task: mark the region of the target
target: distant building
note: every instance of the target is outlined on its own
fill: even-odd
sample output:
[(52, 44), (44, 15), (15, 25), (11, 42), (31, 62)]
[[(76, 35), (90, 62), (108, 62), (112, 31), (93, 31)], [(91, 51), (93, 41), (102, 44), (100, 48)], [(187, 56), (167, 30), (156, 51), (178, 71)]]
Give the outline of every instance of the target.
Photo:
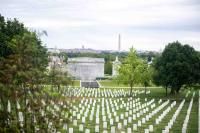
[(60, 53), (60, 50), (56, 48), (48, 48), (48, 52), (53, 53)]
[(63, 61), (64, 59), (64, 57), (54, 56), (50, 55), (52, 56), (49, 56), (50, 61), (48, 67), (49, 70), (54, 67), (57, 69), (58, 69), (63, 72), (67, 72), (67, 66), (65, 62)]
[(118, 60), (118, 56), (116, 56), (116, 58), (114, 62), (113, 61), (112, 70), (112, 76), (117, 76), (119, 67), (120, 67), (121, 62)]
[(70, 74), (77, 79), (84, 80), (82, 81), (87, 81), (96, 80), (96, 78), (100, 77), (104, 77), (104, 65), (105, 63), (104, 58), (97, 58), (83, 57), (79, 57), (77, 58), (68, 58), (68, 62), (67, 67), (69, 74)]
[[(112, 70), (112, 76), (117, 76), (118, 74), (118, 70), (120, 66), (121, 62), (118, 60), (118, 56), (116, 56), (116, 58), (114, 62), (113, 61)], [(121, 36), (119, 33), (118, 40), (118, 51), (120, 54), (121, 48)]]

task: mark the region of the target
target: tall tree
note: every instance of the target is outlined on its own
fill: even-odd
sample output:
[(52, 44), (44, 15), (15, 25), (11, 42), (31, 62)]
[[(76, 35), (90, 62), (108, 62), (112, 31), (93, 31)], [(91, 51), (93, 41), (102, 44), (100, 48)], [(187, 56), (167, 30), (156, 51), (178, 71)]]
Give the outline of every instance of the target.
[(138, 58), (136, 54), (136, 51), (132, 48), (130, 48), (130, 50), (127, 57), (126, 57), (124, 62), (121, 64), (119, 68), (117, 77), (118, 81), (123, 82), (121, 83), (128, 84), (130, 87), (130, 96), (131, 96), (133, 91), (133, 87), (134, 85), (139, 83), (141, 78), (141, 74), (140, 74), (142, 67), (142, 63), (141, 59)]
[(161, 56), (156, 59), (154, 65), (155, 72), (154, 77), (154, 81), (157, 85), (161, 85), (165, 87), (167, 91), (168, 86), (169, 87), (171, 88), (171, 94), (178, 93), (183, 85), (191, 85), (197, 82), (197, 79), (199, 79), (199, 76), (200, 62), (198, 54), (193, 48), (188, 45), (182, 45), (180, 42), (176, 41), (177, 42), (170, 43), (166, 46)]
[(141, 71), (140, 75), (141, 73), (141, 78), (140, 82), (145, 88), (145, 95), (146, 93), (147, 86), (149, 86), (151, 82), (152, 76), (152, 72), (153, 72), (151, 67), (147, 65), (149, 64), (145, 61), (143, 61), (142, 68), (141, 67)]
[[(42, 46), (42, 44), (36, 33), (29, 31), (24, 27), (22, 23), (18, 22), (16, 19), (12, 20), (4, 20), (4, 17), (0, 16), (0, 26), (1, 24), (0, 33), (0, 52), (1, 50), (0, 59), (0, 92), (1, 90), (0, 96), (3, 107), (3, 110), (0, 110), (0, 116), (4, 116), (0, 123), (1, 127), (4, 131), (11, 132), (17, 132), (21, 127), (18, 122), (18, 117), (17, 100), (24, 103), (21, 108), (23, 112), (24, 118), (24, 124), (23, 131), (27, 132), (32, 130), (31, 125), (33, 125), (33, 119), (32, 119), (36, 112), (32, 105), (36, 99), (35, 96), (35, 92), (39, 92), (41, 84), (40, 84), (43, 79), (46, 70), (47, 62), (48, 64), (46, 48)], [(8, 101), (10, 101), (12, 110), (10, 111), (7, 110), (8, 105)], [(32, 113), (28, 112), (28, 108), (32, 108)], [(9, 131), (16, 125), (16, 126), (14, 131)], [(32, 121), (27, 123), (27, 120)], [(26, 124), (31, 122), (32, 124)], [(27, 103), (28, 98), (29, 102)]]

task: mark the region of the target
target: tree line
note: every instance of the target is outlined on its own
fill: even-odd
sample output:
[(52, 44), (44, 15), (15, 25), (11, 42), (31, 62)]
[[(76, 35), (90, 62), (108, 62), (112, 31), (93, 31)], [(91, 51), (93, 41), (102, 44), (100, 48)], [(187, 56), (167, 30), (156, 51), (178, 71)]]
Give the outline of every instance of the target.
[(180, 90), (183, 89), (196, 86), (199, 86), (200, 80), (200, 52), (197, 51), (192, 47), (186, 44), (184, 45), (177, 41), (174, 42), (170, 43), (165, 47), (165, 48), (163, 52), (154, 59), (152, 64), (147, 64), (147, 62), (143, 59), (137, 56), (136, 52), (132, 47), (130, 50), (127, 57), (125, 59), (122, 63), (118, 70), (118, 74), (116, 78), (118, 81), (129, 85), (131, 89), (130, 90), (130, 95), (132, 94), (133, 86), (137, 84), (141, 84), (142, 85), (146, 88), (150, 83), (153, 83), (158, 86), (163, 86), (166, 90), (166, 95), (169, 88), (170, 89), (170, 93), (173, 94), (179, 93)]
[[(61, 85), (66, 85), (70, 84), (70, 80), (69, 76), (65, 73), (61, 73), (56, 69), (52, 69), (50, 72), (47, 68), (49, 60), (47, 50), (45, 46), (41, 43), (40, 37), (35, 31), (31, 31), (16, 19), (6, 19), (0, 14), (0, 132), (35, 132), (36, 125), (40, 127), (40, 132), (48, 132), (48, 124), (50, 120), (55, 121), (59, 118), (54, 116), (46, 109), (50, 102), (57, 102), (61, 101), (65, 102), (63, 99)], [(64, 111), (68, 112), (69, 108), (61, 108), (60, 115)], [(45, 116), (40, 114), (40, 110), (44, 110)], [(18, 117), (23, 117), (23, 121), (21, 124)], [(62, 118), (66, 121), (69, 119), (64, 117)], [(63, 126), (58, 123), (57, 126)], [(22, 111), (24, 115), (20, 115)], [(47, 122), (45, 118), (49, 118)], [(36, 124), (35, 119), (38, 119)]]
[[(69, 53), (63, 52), (57, 53), (53, 53), (53, 55), (61, 57), (64, 57), (64, 60), (67, 64), (67, 60), (68, 58), (83, 57), (89, 57), (100, 58), (104, 58), (105, 60), (105, 64), (104, 73), (108, 75), (112, 75), (112, 66), (113, 60), (114, 62), (117, 55), (119, 59), (119, 61), (121, 61), (122, 62), (128, 54), (128, 52), (111, 52), (113, 53), (108, 52), (104, 51), (106, 52), (96, 53), (87, 52), (81, 53), (82, 52), (74, 53)], [(137, 56), (138, 56), (143, 59), (148, 61), (149, 62), (154, 58), (156, 58), (159, 54), (160, 53), (154, 52), (149, 51), (151, 52), (147, 52), (137, 53), (136, 51)]]

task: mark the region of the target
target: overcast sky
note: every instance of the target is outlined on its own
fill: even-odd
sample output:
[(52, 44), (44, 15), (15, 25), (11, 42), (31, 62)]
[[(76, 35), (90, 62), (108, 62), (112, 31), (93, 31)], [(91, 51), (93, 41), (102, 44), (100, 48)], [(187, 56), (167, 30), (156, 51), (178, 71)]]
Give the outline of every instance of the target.
[(132, 46), (138, 50), (154, 50), (158, 51), (162, 49), (170, 42), (178, 40), (183, 43), (188, 43), (200, 51), (200, 0), (0, 0), (0, 13), (7, 18), (17, 18), (29, 28), (41, 31), (46, 30), (48, 34), (48, 37), (43, 36), (42, 39), (47, 47), (68, 48), (81, 48), (83, 44), (85, 48), (89, 48), (107, 50), (117, 50), (118, 46), (118, 34), (121, 33), (121, 50), (127, 50)]

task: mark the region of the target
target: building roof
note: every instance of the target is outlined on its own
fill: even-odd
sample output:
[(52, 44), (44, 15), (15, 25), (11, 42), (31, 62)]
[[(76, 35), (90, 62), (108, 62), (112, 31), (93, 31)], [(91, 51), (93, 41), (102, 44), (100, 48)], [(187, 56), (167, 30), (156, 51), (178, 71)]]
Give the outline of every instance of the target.
[(121, 64), (121, 63), (118, 58), (118, 56), (116, 56), (116, 58), (114, 62), (112, 63), (115, 64)]
[(76, 58), (68, 58), (68, 63), (104, 63), (104, 61), (105, 63), (104, 58), (99, 58), (85, 57), (78, 57)]

